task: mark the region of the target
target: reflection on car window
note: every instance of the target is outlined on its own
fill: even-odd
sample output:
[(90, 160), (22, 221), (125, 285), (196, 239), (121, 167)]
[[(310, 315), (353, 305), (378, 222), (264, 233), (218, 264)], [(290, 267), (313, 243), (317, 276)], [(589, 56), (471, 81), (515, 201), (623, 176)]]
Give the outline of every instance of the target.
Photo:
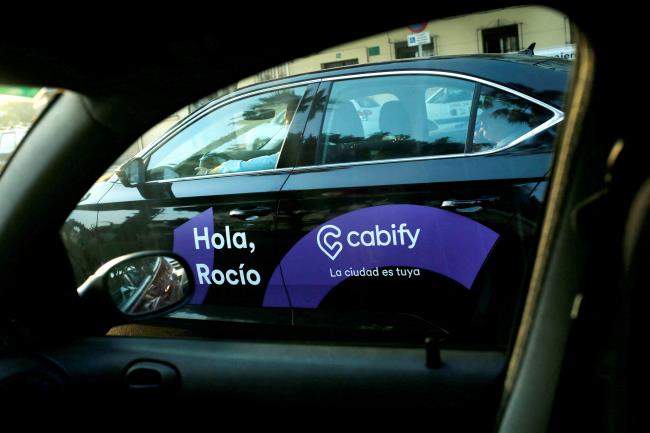
[(496, 149), (506, 146), (515, 140), (548, 120), (552, 117), (552, 112), (534, 103), (510, 93), (486, 86), (482, 86), (479, 101), (473, 141), (470, 152), (481, 152)]
[(226, 173), (271, 169), (275, 168), (281, 148), (306, 86), (259, 95), (233, 102), (201, 118), (183, 130), (155, 151), (149, 159), (147, 167), (147, 180), (158, 180)]
[(322, 163), (337, 163), (463, 153), (466, 141), (472, 100), (475, 85), (468, 81), (443, 77), (406, 75), (397, 77), (381, 77), (342, 81), (334, 83), (325, 116), (321, 141), (323, 145)]

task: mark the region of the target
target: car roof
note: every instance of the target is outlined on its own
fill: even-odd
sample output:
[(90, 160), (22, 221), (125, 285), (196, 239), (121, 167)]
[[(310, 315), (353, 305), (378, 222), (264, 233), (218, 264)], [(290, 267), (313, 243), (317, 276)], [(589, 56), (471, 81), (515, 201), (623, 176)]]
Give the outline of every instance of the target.
[(254, 91), (313, 80), (346, 76), (354, 74), (374, 73), (392, 71), (423, 71), (434, 70), (444, 72), (457, 73), (490, 81), (521, 92), (560, 109), (564, 94), (567, 88), (571, 61), (551, 57), (531, 56), (516, 54), (477, 54), (434, 57), (423, 59), (409, 59), (350, 66), (311, 72), (243, 87), (214, 101), (209, 105), (218, 104), (231, 98)]

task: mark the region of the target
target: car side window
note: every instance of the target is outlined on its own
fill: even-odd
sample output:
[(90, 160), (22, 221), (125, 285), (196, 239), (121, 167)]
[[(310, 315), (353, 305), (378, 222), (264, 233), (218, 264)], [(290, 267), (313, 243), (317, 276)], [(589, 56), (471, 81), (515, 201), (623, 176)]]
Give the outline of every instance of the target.
[(16, 147), (16, 134), (11, 131), (9, 132), (5, 132), (0, 135), (0, 153), (10, 153), (14, 151)]
[(147, 162), (146, 177), (147, 181), (181, 178), (206, 175), (272, 169), (276, 167), (280, 152), (294, 115), (299, 105), (306, 86), (302, 86), (258, 95), (238, 100), (217, 109), (193, 122), (179, 132), (152, 153)]
[(551, 111), (533, 102), (511, 93), (483, 85), (480, 91), (473, 142), (470, 148), (470, 153), (482, 152), (501, 148), (507, 146), (522, 136), (549, 120), (554, 115)]
[(326, 110), (320, 139), (321, 147), (320, 163), (324, 164), (368, 161), (438, 155), (460, 154), (464, 153), (475, 84), (469, 81), (447, 77), (416, 75), (402, 75), (334, 81)]

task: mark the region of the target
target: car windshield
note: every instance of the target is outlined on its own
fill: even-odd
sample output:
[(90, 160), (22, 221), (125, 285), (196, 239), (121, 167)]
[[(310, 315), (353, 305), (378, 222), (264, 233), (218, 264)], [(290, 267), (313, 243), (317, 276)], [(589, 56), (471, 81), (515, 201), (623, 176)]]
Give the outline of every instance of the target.
[(0, 86), (0, 175), (32, 125), (36, 122), (40, 114), (53, 98), (57, 91), (53, 89), (29, 87), (5, 86)]

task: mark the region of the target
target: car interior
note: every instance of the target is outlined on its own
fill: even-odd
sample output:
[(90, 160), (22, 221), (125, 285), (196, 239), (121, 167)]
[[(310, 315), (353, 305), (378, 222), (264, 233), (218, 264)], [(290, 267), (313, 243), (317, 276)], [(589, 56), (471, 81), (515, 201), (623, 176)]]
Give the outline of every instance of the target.
[[(349, 100), (338, 101), (334, 106), (331, 120), (325, 119), (323, 140), (328, 144), (323, 146), (323, 164), (382, 160), (400, 157), (414, 157), (449, 153), (449, 149), (439, 144), (449, 145), (449, 133), (437, 134), (436, 138), (426, 137), (425, 127), (419, 128), (415, 124), (426, 125), (424, 105), (405, 94), (409, 89), (396, 90), (391, 94), (381, 94), (392, 98), (382, 103), (378, 111), (376, 130), (364, 125), (353, 103)], [(465, 139), (466, 129), (460, 132)], [(459, 144), (460, 154), (464, 145)], [(365, 95), (361, 97), (373, 97), (373, 94)], [(354, 100), (360, 97), (354, 95)]]
[[(553, 115), (550, 111), (506, 92), (483, 85), (476, 88), (472, 82), (435, 77), (429, 84), (425, 81), (408, 85), (399, 78), (387, 78), (382, 88), (375, 82), (364, 82), (360, 80), (351, 80), (350, 85), (332, 97), (323, 126), (324, 141), (329, 143), (323, 147), (323, 163), (339, 163), (382, 160), (404, 157), (417, 157), (439, 155), (461, 154), (465, 152), (473, 91), (481, 92), (478, 108), (478, 120), (475, 141), (469, 148), (470, 152), (486, 151), (500, 148), (550, 119)], [(357, 109), (363, 100), (375, 101), (376, 111)], [(434, 92), (429, 98), (424, 98), (433, 88)], [(440, 87), (426, 88), (434, 83)], [(465, 115), (458, 114), (464, 109)]]
[(293, 116), (301, 99), (300, 94), (285, 94), (279, 92), (274, 95), (280, 100), (274, 103), (262, 101), (251, 107), (241, 107), (235, 102), (226, 106), (226, 120), (215, 121), (211, 111), (206, 109), (207, 113), (189, 122), (187, 129), (169, 137), (163, 136), (160, 141), (152, 144), (141, 157), (146, 166), (146, 180), (164, 180), (212, 174), (220, 174), (219, 168), (221, 164), (233, 160), (246, 160), (280, 152)]
[[(620, 55), (620, 45), (631, 37), (627, 7), (592, 10), (600, 19), (590, 19), (581, 5), (555, 1), (539, 2), (567, 14), (576, 24), (578, 53), (565, 106), (565, 118), (557, 134), (555, 158), (528, 289), (515, 322), (508, 331), (515, 335), (506, 350), (445, 348), (436, 334), (418, 341), (377, 338), (371, 329), (351, 336), (341, 331), (248, 323), (177, 321), (121, 321), (83, 302), (59, 232), (64, 221), (96, 179), (141, 134), (170, 113), (246, 76), (329, 47), (416, 22), (517, 5), (513, 1), (440, 3), (429, 10), (405, 10), (368, 21), (366, 11), (346, 13), (326, 9), (310, 15), (309, 38), (296, 40), (294, 20), (288, 16), (273, 18), (274, 38), (285, 42), (275, 49), (251, 55), (240, 47), (258, 44), (259, 33), (241, 31), (240, 24), (222, 17), (208, 26), (189, 25), (151, 32), (129, 25), (116, 32), (106, 25), (78, 23), (71, 19), (67, 32), (51, 31), (52, 17), (43, 17), (47, 35), (23, 37), (7, 27), (0, 29), (0, 83), (67, 88), (49, 105), (0, 173), (0, 400), (14, 406), (62, 406), (108, 414), (119, 404), (172, 408), (219, 410), (263, 408), (290, 410), (385, 408), (392, 414), (414, 409), (431, 420), (431, 427), (460, 431), (541, 432), (546, 431), (646, 431), (642, 402), (632, 397), (643, 389), (644, 368), (638, 343), (645, 334), (642, 295), (647, 286), (650, 186), (644, 148), (635, 135), (639, 127), (621, 107), (620, 84), (626, 81), (634, 56)], [(358, 152), (370, 152), (346, 137), (364, 137), (363, 123), (353, 102), (344, 101), (335, 112), (322, 155), (324, 164), (362, 159)], [(378, 123), (397, 136), (410, 134), (389, 124), (408, 109), (401, 99), (381, 105)], [(269, 29), (269, 21), (260, 15), (249, 18), (248, 28)], [(406, 145), (409, 140), (383, 142), (381, 158), (390, 158), (391, 145)], [(243, 38), (235, 45), (224, 40), (233, 31)]]

